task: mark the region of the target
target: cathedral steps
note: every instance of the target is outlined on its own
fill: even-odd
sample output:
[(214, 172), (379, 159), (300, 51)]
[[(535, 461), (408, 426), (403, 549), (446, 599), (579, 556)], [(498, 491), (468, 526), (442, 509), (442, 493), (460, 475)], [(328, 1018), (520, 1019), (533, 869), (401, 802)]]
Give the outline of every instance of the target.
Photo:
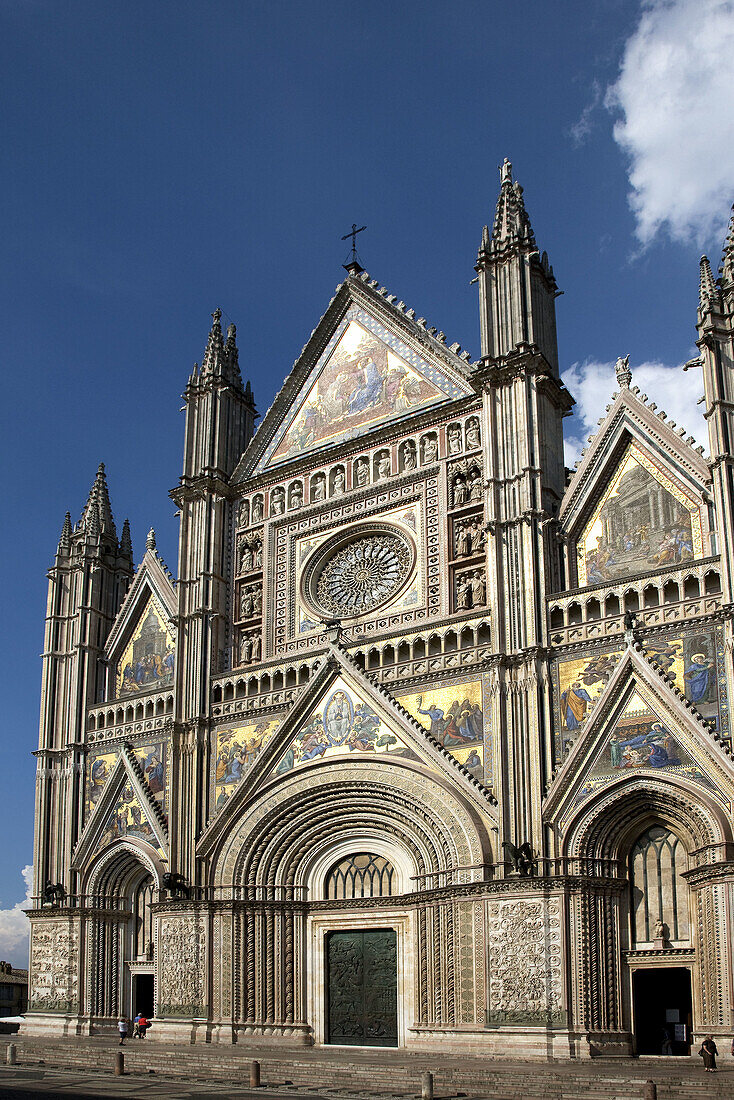
[[(143, 1075), (153, 1071), (160, 1077), (236, 1082), (246, 1088), (251, 1058), (261, 1061), (264, 1090), (290, 1088), (312, 1092), (337, 1100), (358, 1097), (414, 1097), (420, 1093), (421, 1074), (426, 1070), (433, 1072), (436, 1099), (491, 1096), (495, 1100), (630, 1100), (642, 1097), (646, 1079), (656, 1081), (658, 1100), (721, 1100), (734, 1094), (734, 1065), (725, 1057), (719, 1075), (705, 1075), (698, 1059), (675, 1061), (652, 1059), (648, 1060), (534, 1063), (427, 1052), (344, 1050), (233, 1047), (207, 1044), (186, 1045), (157, 1042), (150, 1036), (144, 1042), (129, 1040), (124, 1047), (126, 1072)], [(114, 1055), (120, 1048), (113, 1038), (103, 1037), (54, 1040), (14, 1037), (19, 1065), (35, 1065), (111, 1073)], [(5, 1062), (7, 1039), (0, 1043), (0, 1061)]]

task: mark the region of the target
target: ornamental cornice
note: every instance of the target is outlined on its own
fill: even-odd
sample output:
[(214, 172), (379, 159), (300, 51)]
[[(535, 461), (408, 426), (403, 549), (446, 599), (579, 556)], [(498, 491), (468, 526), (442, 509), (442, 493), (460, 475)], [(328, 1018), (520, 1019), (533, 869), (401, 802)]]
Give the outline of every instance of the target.
[(723, 861), (718, 863), (706, 864), (683, 871), (682, 875), (693, 889), (698, 889), (705, 886), (724, 883), (734, 883), (734, 861)]

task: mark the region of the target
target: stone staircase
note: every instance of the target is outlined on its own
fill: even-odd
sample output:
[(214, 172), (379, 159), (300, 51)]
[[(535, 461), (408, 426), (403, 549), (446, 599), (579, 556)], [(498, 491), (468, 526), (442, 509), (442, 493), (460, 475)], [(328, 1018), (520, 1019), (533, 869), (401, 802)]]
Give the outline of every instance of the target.
[[(433, 1072), (436, 1100), (460, 1097), (490, 1097), (494, 1100), (643, 1100), (645, 1081), (655, 1080), (658, 1100), (730, 1100), (734, 1095), (734, 1061), (725, 1056), (718, 1074), (705, 1074), (699, 1058), (677, 1059), (604, 1060), (533, 1063), (431, 1052), (322, 1048), (252, 1047), (199, 1044), (187, 1045), (157, 1042), (150, 1036), (143, 1041), (128, 1040), (124, 1048), (126, 1073), (144, 1076), (152, 1071), (160, 1078), (236, 1082), (240, 1089), (249, 1084), (249, 1063), (253, 1058), (261, 1062), (261, 1079), (265, 1094), (271, 1089), (314, 1093), (336, 1100), (357, 1097), (419, 1097), (422, 1072)], [(114, 1039), (106, 1037), (54, 1039), (38, 1039), (15, 1036), (0, 1040), (0, 1061), (5, 1063), (5, 1048), (10, 1040), (16, 1044), (18, 1065), (37, 1065), (111, 1074), (115, 1055), (120, 1048)]]

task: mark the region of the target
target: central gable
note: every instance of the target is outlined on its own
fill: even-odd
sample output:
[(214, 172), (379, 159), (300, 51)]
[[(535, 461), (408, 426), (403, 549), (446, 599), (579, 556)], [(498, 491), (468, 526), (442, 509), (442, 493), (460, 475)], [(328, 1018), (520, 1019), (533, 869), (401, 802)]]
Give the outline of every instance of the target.
[(473, 392), (468, 383), (444, 367), (431, 362), (359, 303), (351, 303), (264, 450), (255, 472), (261, 472), (299, 455), (360, 436), (385, 423), (433, 405), (456, 400)]

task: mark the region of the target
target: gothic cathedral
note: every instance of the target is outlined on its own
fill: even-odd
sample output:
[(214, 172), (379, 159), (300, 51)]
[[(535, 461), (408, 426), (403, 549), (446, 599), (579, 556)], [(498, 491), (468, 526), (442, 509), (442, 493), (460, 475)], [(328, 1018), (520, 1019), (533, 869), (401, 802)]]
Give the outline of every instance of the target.
[(697, 357), (686, 366), (701, 373), (710, 443), (709, 458), (634, 385), (627, 359), (617, 361), (617, 392), (574, 472), (564, 467), (562, 424), (574, 404), (558, 373), (554, 271), (536, 243), (521, 189), (505, 161), (494, 224), (484, 230), (477, 258), (482, 356), (475, 362), (354, 262), (256, 431), (253, 392), (241, 379), (234, 325), (224, 335), (216, 310), (202, 363), (187, 380), (183, 474), (171, 495), (181, 513), (177, 579), (158, 555), (153, 531), (136, 570), (127, 523), (118, 537), (101, 465), (78, 524), (66, 518), (49, 578), (35, 818), (36, 903), (31, 913), (31, 1033), (95, 1034), (113, 1027), (119, 1013), (154, 1015), (157, 1036), (185, 1041), (421, 1048), (579, 1058), (602, 1053), (685, 1053), (702, 1033), (727, 1042), (734, 1031), (734, 780), (729, 699), (734, 688), (734, 218), (718, 276), (701, 260)]

